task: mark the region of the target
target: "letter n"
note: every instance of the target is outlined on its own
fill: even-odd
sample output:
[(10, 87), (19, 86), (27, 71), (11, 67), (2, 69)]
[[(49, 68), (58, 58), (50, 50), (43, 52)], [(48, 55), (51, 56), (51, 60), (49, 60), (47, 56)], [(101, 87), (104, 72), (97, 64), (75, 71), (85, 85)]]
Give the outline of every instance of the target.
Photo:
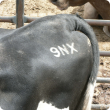
[(64, 55), (66, 54), (64, 53), (69, 54), (69, 52), (65, 46), (66, 45), (62, 45), (62, 47), (58, 46), (58, 48), (61, 52), (63, 56)]

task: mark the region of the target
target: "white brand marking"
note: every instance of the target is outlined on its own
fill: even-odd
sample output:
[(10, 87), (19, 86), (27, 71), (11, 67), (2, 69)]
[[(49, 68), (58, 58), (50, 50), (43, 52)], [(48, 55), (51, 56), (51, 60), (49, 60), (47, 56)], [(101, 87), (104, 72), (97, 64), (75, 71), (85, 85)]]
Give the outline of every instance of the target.
[(74, 43), (70, 44), (72, 45), (66, 44), (71, 50), (71, 54), (73, 54), (74, 51), (78, 52), (74, 47)]
[[(69, 54), (68, 50), (67, 49), (65, 45), (62, 45), (63, 47), (58, 46), (58, 47), (61, 53), (62, 53), (62, 55), (65, 55), (65, 53), (67, 54)], [(65, 52), (65, 53), (64, 52)]]
[(51, 47), (50, 50), (53, 54), (54, 53), (55, 58), (56, 57), (60, 57), (60, 53), (57, 48), (53, 47)]
[[(58, 48), (54, 47), (51, 47), (50, 50), (53, 54), (54, 53), (55, 58), (56, 57), (60, 57), (61, 55), (65, 56), (63, 55), (69, 54), (73, 54), (75, 50), (75, 52), (77, 52), (79, 51), (74, 48), (74, 43), (70, 44), (72, 45), (68, 44), (64, 45), (63, 43), (62, 47), (60, 46), (56, 47)], [(68, 49), (69, 49), (69, 50), (68, 51)], [(69, 53), (69, 51), (70, 51), (70, 52)]]

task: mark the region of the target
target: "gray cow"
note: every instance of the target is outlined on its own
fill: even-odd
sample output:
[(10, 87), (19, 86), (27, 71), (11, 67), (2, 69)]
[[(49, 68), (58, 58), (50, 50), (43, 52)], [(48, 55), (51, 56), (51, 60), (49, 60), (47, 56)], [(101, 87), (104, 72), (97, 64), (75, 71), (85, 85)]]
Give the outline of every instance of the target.
[[(60, 109), (64, 108), (69, 107), (70, 110), (90, 110), (93, 93), (94, 89), (94, 85), (96, 81), (97, 74), (99, 63), (99, 57), (98, 46), (96, 38), (94, 33), (90, 26), (81, 18), (77, 15), (64, 14), (64, 15), (47, 16), (47, 17), (40, 18), (26, 26), (13, 30), (0, 29), (0, 106), (2, 110), (36, 110), (37, 107), (40, 101), (44, 101), (53, 105)], [(91, 40), (88, 43), (87, 37)], [(91, 41), (91, 46), (89, 45)]]

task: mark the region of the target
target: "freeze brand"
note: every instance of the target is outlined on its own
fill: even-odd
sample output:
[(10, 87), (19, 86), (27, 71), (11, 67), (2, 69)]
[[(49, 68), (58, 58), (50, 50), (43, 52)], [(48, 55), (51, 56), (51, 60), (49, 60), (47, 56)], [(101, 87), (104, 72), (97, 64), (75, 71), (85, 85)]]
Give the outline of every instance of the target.
[(77, 52), (79, 51), (74, 48), (74, 43), (68, 44), (66, 42), (65, 46), (63, 43), (62, 46), (52, 47), (50, 48), (50, 52), (52, 52), (53, 53), (55, 57), (60, 57), (61, 55), (65, 56), (64, 55), (74, 54), (74, 51)]

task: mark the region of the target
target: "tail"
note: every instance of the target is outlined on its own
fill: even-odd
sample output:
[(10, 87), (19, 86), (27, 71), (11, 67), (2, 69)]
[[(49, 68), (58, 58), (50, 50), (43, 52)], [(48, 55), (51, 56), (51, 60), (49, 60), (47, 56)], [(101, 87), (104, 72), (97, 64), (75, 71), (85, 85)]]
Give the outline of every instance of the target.
[(68, 21), (71, 22), (69, 23), (71, 24), (66, 27), (71, 31), (80, 31), (86, 35), (90, 40), (92, 48), (93, 56), (93, 65), (91, 73), (89, 79), (88, 83), (87, 83), (85, 91), (82, 98), (79, 102), (75, 110), (91, 110), (92, 96), (93, 98), (94, 88), (94, 84), (95, 86), (98, 71), (99, 63), (99, 50), (97, 40), (93, 30), (87, 22), (86, 24), (86, 20), (85, 22), (79, 15), (70, 15), (70, 17)]

